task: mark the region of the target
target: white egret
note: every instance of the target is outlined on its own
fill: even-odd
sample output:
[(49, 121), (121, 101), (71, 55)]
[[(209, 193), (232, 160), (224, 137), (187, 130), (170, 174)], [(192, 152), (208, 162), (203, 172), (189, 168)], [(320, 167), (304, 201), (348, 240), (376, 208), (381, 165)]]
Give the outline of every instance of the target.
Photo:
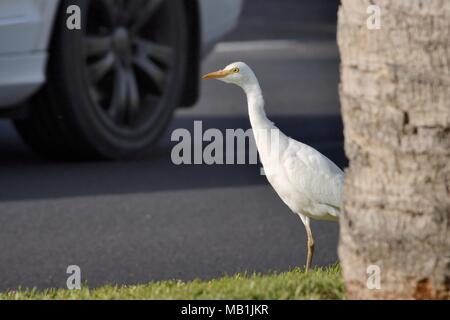
[[(306, 272), (310, 268), (314, 251), (314, 241), (309, 218), (334, 221), (338, 220), (341, 208), (341, 194), (344, 177), (342, 170), (320, 152), (309, 146), (284, 135), (266, 116), (264, 109), (264, 102), (260, 86), (256, 77), (252, 70), (244, 62), (235, 62), (218, 71), (204, 75), (202, 79), (216, 79), (239, 86), (246, 92), (249, 116), (259, 154), (267, 179), (279, 196), (292, 211), (299, 215), (306, 229), (308, 249), (306, 265)], [(268, 139), (268, 131), (277, 133)], [(276, 143), (272, 141), (274, 136), (278, 137)]]

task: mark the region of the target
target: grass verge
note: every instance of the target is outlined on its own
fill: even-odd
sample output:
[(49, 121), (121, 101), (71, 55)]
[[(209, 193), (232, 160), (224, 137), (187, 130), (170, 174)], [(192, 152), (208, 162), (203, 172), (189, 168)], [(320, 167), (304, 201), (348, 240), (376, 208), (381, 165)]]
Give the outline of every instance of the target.
[(80, 290), (50, 289), (39, 291), (34, 289), (30, 290), (22, 290), (0, 293), (0, 299), (163, 299), (276, 299), (344, 299), (344, 287), (340, 267), (337, 265), (325, 268), (316, 268), (307, 273), (299, 269), (281, 273), (261, 274), (240, 274), (207, 281), (196, 280), (188, 282), (174, 280), (154, 282), (148, 284), (127, 286), (105, 286), (93, 289), (85, 287)]

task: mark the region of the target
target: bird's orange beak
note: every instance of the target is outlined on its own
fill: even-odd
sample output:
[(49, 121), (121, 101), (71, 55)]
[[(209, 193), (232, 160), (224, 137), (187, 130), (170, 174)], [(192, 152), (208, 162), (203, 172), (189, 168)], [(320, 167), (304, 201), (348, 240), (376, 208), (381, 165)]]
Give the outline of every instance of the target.
[(201, 78), (205, 80), (208, 79), (214, 79), (226, 77), (227, 75), (231, 74), (231, 71), (227, 70), (220, 70), (206, 74)]

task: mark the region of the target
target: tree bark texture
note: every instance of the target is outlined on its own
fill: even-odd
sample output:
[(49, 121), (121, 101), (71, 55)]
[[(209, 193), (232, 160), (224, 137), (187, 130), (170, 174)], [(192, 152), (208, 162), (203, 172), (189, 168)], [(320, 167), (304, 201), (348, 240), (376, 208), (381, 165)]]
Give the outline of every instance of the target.
[[(403, 298), (412, 299), (450, 299), (450, 0), (343, 0), (339, 10), (338, 41), (341, 57), (341, 73), (340, 96), (344, 124), (345, 148), (350, 164), (346, 172), (339, 251), (348, 297), (367, 299)], [(370, 15), (366, 10), (371, 4), (380, 7), (380, 29), (368, 29), (366, 22)], [(379, 267), (381, 280), (379, 290), (370, 286), (368, 268), (373, 265)]]

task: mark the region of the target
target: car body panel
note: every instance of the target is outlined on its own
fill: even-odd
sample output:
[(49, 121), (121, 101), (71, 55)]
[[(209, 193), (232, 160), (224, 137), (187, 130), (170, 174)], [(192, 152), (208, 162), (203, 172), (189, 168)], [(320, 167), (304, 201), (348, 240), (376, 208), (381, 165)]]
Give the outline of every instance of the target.
[[(47, 55), (50, 37), (53, 31), (52, 27), (60, 0), (0, 0), (0, 108), (7, 108), (22, 102), (39, 89), (45, 82), (45, 68), (48, 59)], [(236, 25), (241, 10), (242, 0), (197, 0), (199, 13), (200, 25), (201, 49), (202, 54), (206, 54), (220, 38)]]
[(45, 67), (47, 59), (47, 49), (51, 32), (51, 28), (59, 0), (1, 0), (0, 6), (0, 107), (13, 105), (25, 99), (36, 91), (45, 81)]
[(202, 53), (204, 54), (208, 53), (217, 41), (237, 25), (242, 8), (243, 0), (199, 0), (199, 13), (201, 21), (201, 33)]

